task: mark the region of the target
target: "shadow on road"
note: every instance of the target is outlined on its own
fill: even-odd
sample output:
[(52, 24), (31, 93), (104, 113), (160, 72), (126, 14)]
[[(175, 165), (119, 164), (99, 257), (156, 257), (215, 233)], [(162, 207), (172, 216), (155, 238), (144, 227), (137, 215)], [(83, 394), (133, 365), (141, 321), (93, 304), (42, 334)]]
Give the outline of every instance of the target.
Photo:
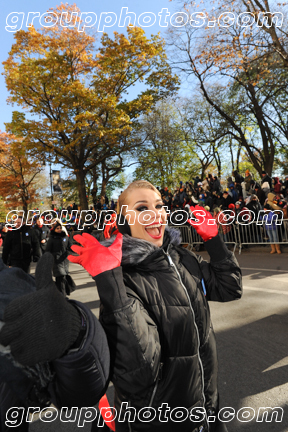
[[(288, 416), (287, 393), (284, 401), (284, 389), (278, 388), (288, 382), (287, 348), (287, 340), (283, 340), (283, 329), (288, 328), (288, 309), (285, 315), (273, 315), (238, 328), (216, 333), (219, 364), (219, 391), (223, 396), (220, 400), (222, 407), (226, 406), (233, 407), (236, 412), (244, 406), (255, 409), (255, 416), (253, 420), (253, 411), (251, 411), (251, 421), (245, 423), (234, 420), (228, 426), (229, 431), (238, 432), (286, 432), (288, 427)], [(270, 422), (256, 422), (259, 407), (280, 407), (284, 409), (283, 421), (278, 423), (274, 420)], [(270, 398), (272, 393), (274, 397)]]

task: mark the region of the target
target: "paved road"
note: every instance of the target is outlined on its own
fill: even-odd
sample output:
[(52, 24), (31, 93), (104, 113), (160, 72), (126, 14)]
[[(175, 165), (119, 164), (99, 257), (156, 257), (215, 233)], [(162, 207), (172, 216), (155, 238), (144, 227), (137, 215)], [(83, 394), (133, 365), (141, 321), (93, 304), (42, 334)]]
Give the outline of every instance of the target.
[[(228, 426), (229, 432), (288, 432), (288, 353), (287, 347), (288, 321), (288, 267), (287, 263), (288, 251), (281, 255), (270, 255), (268, 248), (243, 249), (241, 256), (236, 255), (243, 271), (244, 293), (242, 300), (224, 304), (218, 303), (210, 303), (212, 317), (217, 339), (219, 363), (219, 384), (221, 400), (221, 406), (234, 408), (236, 412), (243, 407), (250, 407), (249, 422), (232, 421)], [(79, 266), (71, 265), (71, 273), (78, 287), (73, 296), (90, 307), (97, 316), (99, 312), (99, 298), (93, 281)], [(31, 424), (31, 432), (71, 432), (79, 429), (76, 423), (64, 424), (57, 421), (47, 424), (39, 420)], [(283, 421), (262, 422), (256, 421), (257, 414), (260, 407), (280, 407), (284, 410)], [(79, 430), (86, 432), (91, 430), (88, 424)], [(110, 387), (111, 402), (113, 389)], [(206, 252), (200, 252), (206, 258)]]

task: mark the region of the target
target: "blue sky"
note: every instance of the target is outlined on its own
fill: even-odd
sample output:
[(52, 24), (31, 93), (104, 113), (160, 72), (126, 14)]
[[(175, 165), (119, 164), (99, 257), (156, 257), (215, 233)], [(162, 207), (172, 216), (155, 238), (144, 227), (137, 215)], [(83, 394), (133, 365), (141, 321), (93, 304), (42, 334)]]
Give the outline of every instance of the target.
[[(165, 28), (160, 26), (164, 21), (164, 17), (160, 18), (158, 14), (163, 8), (167, 8), (172, 15), (179, 6), (176, 2), (169, 2), (169, 0), (147, 0), (143, 1), (121, 0), (107, 0), (106, 2), (94, 0), (78, 0), (76, 4), (82, 12), (94, 12), (97, 16), (97, 21), (94, 28), (98, 29), (100, 14), (103, 12), (114, 12), (117, 17), (117, 22), (113, 27), (104, 29), (110, 34), (114, 31), (123, 32), (124, 28), (119, 27), (119, 21), (121, 9), (127, 7), (128, 11), (136, 13), (136, 20), (142, 14), (146, 12), (150, 12), (155, 14), (157, 18), (156, 23), (145, 29), (147, 34), (156, 33), (160, 31), (164, 33)], [(51, 8), (61, 3), (61, 1), (43, 0), (40, 2), (37, 0), (15, 0), (12, 2), (2, 2), (1, 6), (0, 21), (0, 54), (1, 72), (3, 72), (2, 62), (6, 60), (9, 52), (14, 41), (14, 33), (6, 30), (4, 27), (12, 25), (11, 19), (17, 14), (7, 16), (13, 12), (24, 13), (24, 15), (19, 15), (19, 22), (15, 24), (18, 29), (23, 18), (22, 30), (27, 30), (26, 23), (29, 12), (39, 12), (41, 15)], [(0, 78), (0, 130), (5, 131), (4, 122), (10, 122), (13, 110), (20, 109), (15, 106), (8, 105), (6, 101), (8, 95), (5, 84), (4, 76), (1, 73)], [(39, 18), (35, 20), (35, 28), (39, 27)], [(71, 0), (70, 4), (75, 3)], [(102, 21), (105, 18), (103, 14)]]

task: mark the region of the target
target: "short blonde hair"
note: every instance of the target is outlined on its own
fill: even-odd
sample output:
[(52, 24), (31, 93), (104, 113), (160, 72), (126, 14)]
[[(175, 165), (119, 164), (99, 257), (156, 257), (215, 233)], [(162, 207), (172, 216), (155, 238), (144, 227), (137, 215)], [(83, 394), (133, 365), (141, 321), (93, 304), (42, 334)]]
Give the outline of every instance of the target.
[(129, 193), (136, 189), (148, 189), (152, 190), (159, 195), (160, 199), (161, 198), (161, 194), (158, 189), (149, 182), (145, 180), (136, 180), (128, 185), (128, 186), (120, 195), (118, 199), (117, 206), (117, 212), (119, 215), (122, 206), (127, 202), (127, 197)]

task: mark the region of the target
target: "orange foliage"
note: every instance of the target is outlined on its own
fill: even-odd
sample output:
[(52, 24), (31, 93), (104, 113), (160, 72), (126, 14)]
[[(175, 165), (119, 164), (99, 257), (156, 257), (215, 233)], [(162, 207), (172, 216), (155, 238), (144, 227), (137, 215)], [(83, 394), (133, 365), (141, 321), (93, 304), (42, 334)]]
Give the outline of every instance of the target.
[[(126, 36), (115, 32), (113, 39), (104, 33), (97, 52), (95, 38), (84, 31), (79, 33), (77, 26), (71, 28), (59, 26), (60, 19), (55, 26), (38, 30), (31, 26), (28, 31), (21, 30), (14, 34), (15, 40), (8, 58), (3, 64), (7, 88), (10, 93), (9, 102), (17, 104), (35, 116), (33, 120), (18, 121), (15, 126), (18, 133), (29, 137), (31, 148), (36, 148), (38, 153), (44, 151), (53, 156), (54, 160), (71, 169), (76, 177), (81, 207), (85, 208), (87, 204), (84, 178), (87, 172), (107, 158), (131, 149), (129, 137), (133, 127), (133, 121), (141, 114), (149, 111), (159, 98), (172, 93), (177, 88), (178, 80), (172, 73), (164, 52), (164, 41), (157, 35), (148, 39), (142, 29), (128, 27)], [(50, 10), (59, 17), (64, 10), (70, 17), (72, 12), (80, 12), (76, 5), (60, 4), (62, 5)], [(144, 91), (128, 102), (125, 97), (129, 91), (138, 81), (145, 85)]]
[(0, 196), (2, 196), (5, 201), (5, 207), (9, 209), (21, 206), (26, 212), (29, 204), (37, 198), (38, 194), (34, 183), (35, 179), (42, 169), (38, 162), (29, 160), (26, 147), (25, 146), (22, 138), (19, 138), (12, 134), (8, 134), (0, 131)]

